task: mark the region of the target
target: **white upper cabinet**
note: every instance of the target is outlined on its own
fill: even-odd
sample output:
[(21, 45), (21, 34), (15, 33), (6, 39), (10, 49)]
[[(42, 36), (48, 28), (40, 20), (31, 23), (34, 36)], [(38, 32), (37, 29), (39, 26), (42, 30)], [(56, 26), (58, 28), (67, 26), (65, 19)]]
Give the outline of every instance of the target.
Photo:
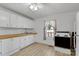
[(33, 25), (33, 20), (30, 20), (29, 27), (29, 28), (33, 28), (34, 24)]
[(18, 22), (17, 17), (18, 15), (14, 13), (11, 13), (10, 20), (10, 24), (9, 22), (10, 26), (10, 27), (14, 27), (17, 28), (17, 20)]
[(20, 28), (24, 28), (24, 21), (23, 17), (19, 16), (17, 18), (17, 27)]
[(25, 28), (33, 28), (33, 21), (27, 18), (23, 19), (25, 20)]
[(0, 27), (9, 27), (9, 21), (10, 13), (7, 12), (3, 10), (0, 10)]
[(20, 28), (33, 28), (33, 22), (29, 19), (25, 17), (19, 16), (17, 18), (18, 22), (17, 20), (17, 26)]
[(0, 27), (8, 27), (21, 28), (33, 28), (33, 21), (29, 19), (26, 17), (20, 15), (16, 13), (6, 10), (7, 9), (1, 9), (0, 7)]

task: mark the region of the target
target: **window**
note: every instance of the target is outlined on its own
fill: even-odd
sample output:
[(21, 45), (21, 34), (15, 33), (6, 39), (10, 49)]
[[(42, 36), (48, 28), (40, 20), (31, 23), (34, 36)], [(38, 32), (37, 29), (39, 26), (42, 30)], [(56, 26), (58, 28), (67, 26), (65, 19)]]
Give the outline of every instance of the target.
[(56, 21), (54, 20), (47, 20), (49, 21), (45, 21), (45, 33), (46, 37), (54, 37), (55, 32), (56, 28)]

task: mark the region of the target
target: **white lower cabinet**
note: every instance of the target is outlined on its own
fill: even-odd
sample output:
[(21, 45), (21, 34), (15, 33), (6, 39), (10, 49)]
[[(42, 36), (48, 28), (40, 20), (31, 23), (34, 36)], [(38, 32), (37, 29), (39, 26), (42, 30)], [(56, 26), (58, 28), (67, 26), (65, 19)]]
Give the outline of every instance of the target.
[(13, 28), (11, 27), (16, 28), (32, 28), (33, 27), (32, 23), (33, 24), (32, 20), (25, 17), (16, 13), (10, 11), (4, 8), (0, 7), (0, 27), (9, 27)]
[(33, 36), (25, 36), (21, 37), (18, 37), (14, 38), (4, 39), (0, 40), (0, 55), (4, 56), (11, 55), (16, 52), (25, 47), (32, 44), (33, 42), (34, 44)]
[(13, 53), (19, 50), (20, 50), (20, 44), (19, 46), (20, 42), (19, 44), (20, 41), (18, 37), (14, 38), (12, 38), (12, 49)]
[(12, 38), (8, 39), (0, 40), (1, 41), (0, 44), (0, 52), (1, 54), (0, 55), (5, 56), (10, 55), (14, 53), (19, 50), (19, 39), (15, 38)]
[(2, 41), (0, 39), (0, 57), (2, 54), (2, 48), (1, 50), (2, 46)]
[(1, 46), (2, 50), (2, 54), (3, 56), (8, 55), (9, 55), (10, 52), (11, 54), (12, 48), (12, 43), (11, 39), (6, 39), (2, 40), (2, 48)]
[(34, 43), (33, 36), (25, 36), (20, 38), (20, 42), (21, 46), (20, 44), (21, 49), (33, 43)]
[(24, 41), (25, 43), (24, 38), (25, 37), (19, 37), (20, 43), (19, 41), (20, 45), (20, 49), (22, 49), (24, 46)]
[(31, 43), (35, 43), (34, 42), (33, 36), (28, 36), (27, 39), (28, 37), (27, 42), (28, 40), (28, 45), (33, 44)]

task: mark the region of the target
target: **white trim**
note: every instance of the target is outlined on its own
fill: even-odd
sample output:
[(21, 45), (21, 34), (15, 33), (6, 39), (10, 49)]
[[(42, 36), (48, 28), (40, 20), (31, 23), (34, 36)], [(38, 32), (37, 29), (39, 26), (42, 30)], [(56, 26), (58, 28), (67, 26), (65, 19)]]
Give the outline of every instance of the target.
[(15, 50), (9, 53), (4, 54), (1, 56), (9, 56), (17, 52), (18, 51), (20, 50), (18, 49), (16, 50)]

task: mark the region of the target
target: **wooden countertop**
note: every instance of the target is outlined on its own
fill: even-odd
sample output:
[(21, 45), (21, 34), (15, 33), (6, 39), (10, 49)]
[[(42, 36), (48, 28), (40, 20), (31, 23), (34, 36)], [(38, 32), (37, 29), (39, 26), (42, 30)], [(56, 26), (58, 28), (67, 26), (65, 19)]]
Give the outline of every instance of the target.
[(36, 35), (38, 33), (20, 33), (18, 34), (10, 34), (0, 35), (0, 39), (5, 39), (17, 37), (25, 36)]

